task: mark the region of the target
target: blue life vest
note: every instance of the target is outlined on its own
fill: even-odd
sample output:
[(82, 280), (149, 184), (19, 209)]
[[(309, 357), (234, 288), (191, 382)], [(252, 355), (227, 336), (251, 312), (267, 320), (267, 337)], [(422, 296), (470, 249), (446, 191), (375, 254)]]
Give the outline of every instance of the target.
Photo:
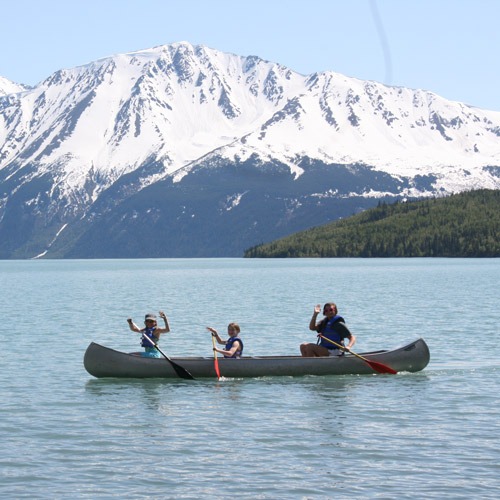
[(230, 356), (226, 355), (223, 357), (230, 358), (240, 358), (242, 354), (243, 350), (243, 344), (242, 340), (238, 337), (230, 337), (227, 342), (225, 348), (225, 350), (230, 350), (232, 347), (235, 341), (237, 341), (240, 343), (241, 349), (235, 352), (233, 356)]
[[(329, 319), (326, 318), (318, 325), (317, 330), (320, 334), (338, 344), (344, 346), (343, 339), (352, 337), (344, 322), (344, 318), (336, 314), (333, 318)], [(319, 338), (319, 345), (320, 345), (328, 349), (339, 349), (334, 344), (320, 337)]]
[[(143, 335), (145, 335), (149, 338), (155, 343), (159, 342), (159, 338), (154, 335), (154, 333), (156, 329), (156, 327), (152, 327), (150, 328), (146, 328), (142, 331)], [(141, 346), (144, 347), (148, 348), (148, 347), (154, 349), (154, 345), (147, 340), (143, 337), (141, 337)]]

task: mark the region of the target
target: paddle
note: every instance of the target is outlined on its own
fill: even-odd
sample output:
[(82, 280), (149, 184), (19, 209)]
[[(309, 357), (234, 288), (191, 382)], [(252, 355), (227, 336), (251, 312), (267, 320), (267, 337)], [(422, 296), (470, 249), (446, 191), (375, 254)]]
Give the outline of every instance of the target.
[(159, 347), (153, 340), (143, 333), (142, 336), (150, 342), (163, 356), (172, 366), (179, 377), (181, 378), (194, 380), (194, 378), (188, 370), (171, 360)]
[(220, 380), (221, 377), (219, 367), (217, 353), (215, 350), (216, 346), (215, 336), (212, 332), (212, 341), (213, 345), (214, 361), (215, 371), (218, 378)]
[(351, 354), (364, 361), (374, 370), (380, 373), (397, 374), (397, 371), (388, 366), (378, 362), (369, 360), (360, 355), (355, 353), (349, 349), (342, 345), (335, 342), (320, 334), (318, 336), (331, 343), (343, 350), (351, 353)]

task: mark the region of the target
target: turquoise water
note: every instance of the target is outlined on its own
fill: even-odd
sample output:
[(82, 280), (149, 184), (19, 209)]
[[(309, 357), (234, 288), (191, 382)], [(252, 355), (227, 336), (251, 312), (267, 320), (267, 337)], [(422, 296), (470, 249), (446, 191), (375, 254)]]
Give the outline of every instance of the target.
[[(43, 261), (0, 261), (2, 337), (0, 380), (0, 498), (193, 498), (286, 498), (385, 499), (500, 498), (499, 303), (500, 259), (307, 259), (303, 260), (167, 259), (159, 260)], [(212, 355), (208, 324), (223, 332), (231, 320), (241, 325), (246, 355), (297, 354), (300, 342), (315, 339), (307, 327), (315, 304), (333, 300), (357, 337), (356, 351), (394, 347), (422, 335), (431, 349), (431, 363), (423, 372), (393, 376), (362, 376), (202, 380), (96, 380), (85, 372), (81, 360), (91, 340), (122, 351), (137, 351), (139, 338), (127, 328), (126, 318), (132, 316), (138, 325), (146, 312), (164, 310), (170, 318), (172, 333), (162, 337), (161, 348), (170, 355)]]

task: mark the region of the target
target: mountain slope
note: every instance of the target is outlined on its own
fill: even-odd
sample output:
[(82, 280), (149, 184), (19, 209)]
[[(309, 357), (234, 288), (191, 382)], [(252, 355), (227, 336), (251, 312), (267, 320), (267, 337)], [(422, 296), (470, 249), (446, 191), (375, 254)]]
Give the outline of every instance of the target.
[[(380, 199), (388, 201), (406, 196), (429, 196), (474, 188), (500, 188), (500, 113), (479, 109), (446, 100), (430, 92), (391, 87), (349, 78), (330, 72), (303, 76), (285, 67), (253, 56), (243, 57), (183, 42), (101, 59), (84, 66), (58, 71), (32, 89), (19, 89), (0, 98), (0, 258), (125, 256), (240, 255), (246, 247), (368, 208)], [(146, 245), (130, 246), (131, 235), (142, 241), (148, 236), (147, 226), (155, 226), (155, 238)]]

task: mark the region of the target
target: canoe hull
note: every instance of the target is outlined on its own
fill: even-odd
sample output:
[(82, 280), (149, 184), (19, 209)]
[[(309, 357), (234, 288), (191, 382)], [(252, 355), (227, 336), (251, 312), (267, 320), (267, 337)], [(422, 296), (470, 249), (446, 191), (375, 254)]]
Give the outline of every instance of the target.
[[(300, 356), (282, 356), (244, 357), (240, 359), (218, 358), (221, 376), (230, 378), (276, 376), (284, 376), (370, 374), (377, 373), (363, 360), (351, 355), (347, 354), (340, 357), (305, 358)], [(118, 378), (180, 378), (172, 366), (165, 358), (147, 358), (117, 351), (92, 342), (87, 349), (84, 358), (84, 366), (88, 373), (97, 378), (113, 377)], [(430, 361), (430, 355), (428, 347), (424, 340), (420, 338), (395, 349), (386, 351), (359, 353), (368, 360), (386, 365), (397, 371), (417, 372), (424, 369)], [(170, 359), (187, 370), (196, 378), (216, 378), (213, 357), (187, 357)]]

